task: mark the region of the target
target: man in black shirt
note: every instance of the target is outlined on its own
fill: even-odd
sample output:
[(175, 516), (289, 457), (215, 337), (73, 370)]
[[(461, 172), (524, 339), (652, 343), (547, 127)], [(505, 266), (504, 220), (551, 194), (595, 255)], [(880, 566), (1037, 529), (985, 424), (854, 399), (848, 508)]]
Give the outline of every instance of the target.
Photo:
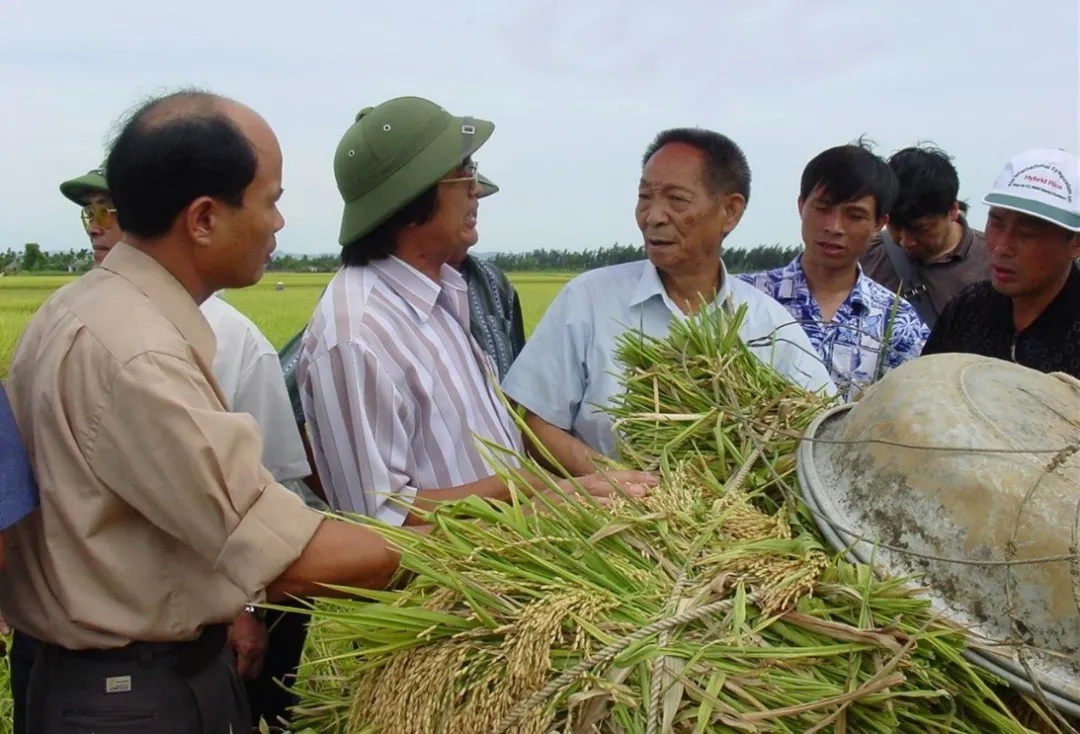
[(1037, 149), (1018, 155), (1007, 164), (983, 202), (991, 207), (985, 232), (991, 267), (991, 280), (971, 285), (957, 295), (943, 311), (921, 354), (967, 352), (1008, 360), (1045, 372), (1064, 372), (1080, 379), (1080, 266), (1075, 262), (1080, 255), (1080, 158), (1063, 150)]

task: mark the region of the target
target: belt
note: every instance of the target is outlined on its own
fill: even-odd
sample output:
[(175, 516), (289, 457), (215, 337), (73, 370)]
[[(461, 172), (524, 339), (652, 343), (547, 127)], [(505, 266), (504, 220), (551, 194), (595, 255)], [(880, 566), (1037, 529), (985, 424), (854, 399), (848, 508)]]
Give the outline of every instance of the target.
[(40, 640), (34, 640), (40, 646), (42, 653), (64, 658), (86, 660), (136, 660), (148, 667), (163, 662), (169, 662), (180, 675), (191, 675), (203, 669), (219, 656), (227, 643), (228, 625), (218, 624), (205, 626), (199, 636), (193, 640), (180, 642), (150, 642), (136, 641), (119, 648), (103, 649), (68, 649)]

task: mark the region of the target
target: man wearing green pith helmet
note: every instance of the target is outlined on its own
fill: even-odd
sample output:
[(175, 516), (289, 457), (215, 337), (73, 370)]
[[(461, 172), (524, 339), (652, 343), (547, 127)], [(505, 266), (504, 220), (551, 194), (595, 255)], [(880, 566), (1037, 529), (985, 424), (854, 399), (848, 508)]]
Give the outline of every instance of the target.
[[(494, 360), (500, 382), (525, 345), (525, 333), (521, 301), (518, 293), (509, 279), (498, 267), (482, 258), (469, 254), (469, 250), (475, 245), (475, 240), (448, 260), (448, 264), (458, 270), (466, 280), (468, 289), (471, 331), (479, 346)], [(309, 461), (314, 462), (306, 434), (305, 420), (296, 378), (296, 368), (300, 355), (305, 328), (298, 331), (279, 352), (279, 358), (297, 424), (305, 440)], [(499, 187), (483, 175), (478, 174), (479, 200), (499, 192)], [(318, 478), (313, 475), (311, 484), (318, 483)]]
[[(367, 515), (395, 525), (416, 524), (438, 503), (473, 496), (505, 500), (511, 496), (506, 482), (496, 474), (497, 464), (481, 446), (490, 443), (519, 454), (524, 450), (522, 436), (496, 390), (497, 368), (471, 335), (468, 288), (464, 277), (449, 264), (475, 242), (480, 189), (475, 152), (490, 139), (495, 124), (481, 118), (456, 116), (429, 100), (402, 96), (362, 110), (341, 139), (334, 158), (334, 173), (344, 206), (340, 237), (343, 265), (324, 291), (303, 339), (295, 374), (317, 469), (328, 502), (335, 509)], [(656, 479), (637, 471), (611, 475), (634, 494)], [(611, 493), (613, 484), (597, 474), (578, 479), (583, 490), (602, 496)], [(541, 477), (530, 477), (534, 491), (544, 486)]]

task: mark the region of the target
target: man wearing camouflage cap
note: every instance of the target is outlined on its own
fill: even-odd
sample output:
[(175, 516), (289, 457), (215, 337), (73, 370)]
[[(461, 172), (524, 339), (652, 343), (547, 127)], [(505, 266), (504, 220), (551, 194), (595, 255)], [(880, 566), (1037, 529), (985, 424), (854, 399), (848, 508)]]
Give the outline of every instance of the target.
[(59, 188), (63, 196), (82, 207), (80, 214), (82, 223), (91, 242), (94, 265), (100, 265), (108, 253), (121, 239), (122, 233), (117, 223), (116, 211), (109, 193), (105, 172), (105, 164), (81, 176), (63, 182)]
[[(468, 291), (463, 276), (447, 263), (475, 242), (479, 191), (475, 153), (492, 135), (494, 124), (479, 118), (455, 116), (429, 100), (401, 96), (360, 112), (339, 143), (334, 160), (335, 177), (344, 205), (340, 237), (343, 265), (323, 293), (304, 338), (296, 373), (317, 469), (329, 504), (335, 509), (367, 515), (397, 525), (422, 523), (421, 514), (439, 502), (473, 496), (507, 500), (510, 490), (481, 452), (477, 438), (519, 452), (524, 450), (521, 435), (495, 388), (496, 369), (470, 334)], [(612, 475), (635, 494), (656, 479), (634, 471)], [(579, 481), (587, 491), (604, 496), (613, 486), (595, 474)]]

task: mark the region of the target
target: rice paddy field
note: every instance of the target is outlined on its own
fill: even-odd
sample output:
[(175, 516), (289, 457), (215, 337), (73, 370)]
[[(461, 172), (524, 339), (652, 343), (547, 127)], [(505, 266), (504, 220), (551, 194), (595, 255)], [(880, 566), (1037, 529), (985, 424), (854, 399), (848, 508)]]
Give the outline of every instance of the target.
[[(226, 299), (254, 321), (275, 346), (280, 347), (306, 323), (324, 287), (330, 278), (330, 274), (269, 273), (259, 284), (250, 288), (227, 292)], [(73, 280), (73, 276), (43, 276), (0, 276), (0, 380), (5, 376), (17, 339), (34, 312), (54, 290)], [(509, 275), (521, 297), (526, 330), (529, 334), (559, 289), (573, 275), (556, 273), (518, 273)], [(274, 288), (279, 281), (285, 286), (280, 292)]]

